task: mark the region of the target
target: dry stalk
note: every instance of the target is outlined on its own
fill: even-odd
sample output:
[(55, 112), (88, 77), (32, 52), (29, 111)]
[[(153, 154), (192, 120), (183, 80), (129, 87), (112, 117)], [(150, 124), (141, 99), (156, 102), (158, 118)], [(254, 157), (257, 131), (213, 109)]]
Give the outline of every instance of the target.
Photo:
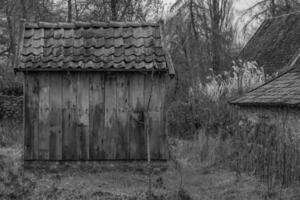
[(149, 129), (150, 123), (150, 115), (149, 117), (150, 104), (152, 96), (153, 87), (154, 77), (154, 72), (152, 69), (151, 75), (151, 79), (150, 92), (148, 100), (146, 109), (144, 114), (145, 120), (144, 128), (147, 140), (147, 155), (148, 173), (148, 199), (151, 199), (152, 195), (152, 190), (151, 185), (152, 181), (151, 164), (151, 141)]

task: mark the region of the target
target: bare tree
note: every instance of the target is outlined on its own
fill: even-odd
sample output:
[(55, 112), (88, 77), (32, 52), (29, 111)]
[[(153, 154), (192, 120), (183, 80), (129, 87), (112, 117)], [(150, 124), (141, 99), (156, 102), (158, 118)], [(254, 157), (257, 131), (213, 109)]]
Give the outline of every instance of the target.
[(114, 21), (118, 20), (117, 19), (117, 6), (116, 8), (117, 1), (115, 0), (111, 0), (110, 3), (111, 7), (110, 5), (111, 9), (112, 17), (110, 18)]
[(81, 4), (79, 7), (75, 1), (75, 6), (77, 6), (78, 12), (78, 18), (82, 20), (89, 20), (91, 19), (101, 21), (107, 21), (111, 20), (116, 21), (146, 21), (148, 16), (150, 12), (158, 8), (162, 5), (162, 0), (107, 0), (109, 1), (103, 0), (87, 0), (86, 2)]
[(187, 1), (181, 0), (177, 0), (171, 9), (177, 12), (177, 15), (181, 15), (185, 19), (185, 23), (189, 23), (189, 29), (199, 46), (202, 45), (206, 46), (207, 57), (209, 58), (210, 66), (208, 67), (206, 66), (205, 72), (206, 74), (209, 67), (218, 72), (218, 73), (226, 69), (226, 63), (224, 67), (224, 60), (228, 60), (226, 52), (232, 43), (233, 39), (233, 32), (234, 30), (232, 25), (233, 15), (232, 11), (233, 9), (233, 0), (191, 0)]
[(68, 22), (72, 22), (72, 0), (68, 0)]

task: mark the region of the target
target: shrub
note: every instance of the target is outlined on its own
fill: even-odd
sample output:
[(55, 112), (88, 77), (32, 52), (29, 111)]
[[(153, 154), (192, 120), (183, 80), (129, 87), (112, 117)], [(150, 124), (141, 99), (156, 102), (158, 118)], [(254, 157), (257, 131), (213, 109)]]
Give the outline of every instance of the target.
[(265, 82), (265, 75), (263, 69), (259, 68), (255, 62), (247, 62), (249, 63), (244, 63), (242, 68), (238, 67), (235, 65), (232, 66), (232, 72), (224, 72), (224, 75), (216, 75), (213, 73), (206, 78), (210, 81), (204, 84), (200, 82), (197, 86), (192, 88), (191, 91), (195, 98), (200, 98), (203, 96), (208, 97), (209, 100), (218, 101), (222, 101), (224, 97), (229, 98), (233, 96), (240, 90), (243, 92), (245, 92), (262, 84)]
[(0, 93), (3, 95), (14, 96), (22, 96), (23, 94), (23, 85), (21, 83), (17, 82), (9, 82), (0, 89)]
[(0, 125), (0, 147), (6, 147), (18, 144), (21, 144), (23, 140), (22, 125), (22, 123), (19, 123), (14, 120), (7, 119), (5, 120), (1, 120)]
[[(228, 129), (232, 121), (235, 121), (235, 111), (227, 104), (227, 100), (237, 93), (239, 86), (238, 82), (242, 82), (242, 88), (244, 92), (263, 83), (265, 75), (262, 70), (253, 63), (245, 63), (242, 69), (240, 69), (235, 66), (232, 67), (233, 71), (224, 74), (224, 76), (212, 74), (208, 79), (210, 80), (208, 83), (204, 84), (199, 81), (196, 85), (190, 88), (189, 95), (186, 101), (173, 101), (168, 108), (168, 119), (169, 135), (184, 138), (191, 138), (200, 129), (205, 128), (209, 134), (217, 134), (218, 130), (221, 126), (224, 129)], [(230, 132), (229, 130), (224, 133)]]
[(23, 97), (7, 96), (0, 96), (0, 120), (5, 120), (10, 119), (8, 120), (13, 120), (19, 123), (22, 122), (23, 116)]

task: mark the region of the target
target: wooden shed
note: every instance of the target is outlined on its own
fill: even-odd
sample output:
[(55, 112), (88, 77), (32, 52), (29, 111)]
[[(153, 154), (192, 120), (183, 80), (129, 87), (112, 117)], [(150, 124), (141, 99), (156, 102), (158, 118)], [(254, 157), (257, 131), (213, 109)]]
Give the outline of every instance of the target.
[(166, 83), (170, 75), (174, 75), (174, 70), (170, 58), (163, 49), (160, 25), (155, 23), (145, 23), (141, 24), (133, 23), (107, 22), (109, 23), (95, 22), (53, 23), (24, 23), (21, 37), (19, 60), (15, 70), (24, 74), (24, 111), (25, 115), (24, 130), (25, 160), (67, 161), (72, 160), (147, 160), (147, 145), (145, 131), (145, 112), (149, 113), (149, 129), (151, 145), (151, 156), (153, 160), (168, 160), (168, 153), (166, 145), (166, 129), (165, 106)]

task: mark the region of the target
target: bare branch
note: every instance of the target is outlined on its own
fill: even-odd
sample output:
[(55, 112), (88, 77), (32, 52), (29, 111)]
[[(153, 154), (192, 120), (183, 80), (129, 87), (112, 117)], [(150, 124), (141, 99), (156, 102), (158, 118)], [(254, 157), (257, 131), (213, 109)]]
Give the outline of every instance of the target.
[(1, 56), (9, 52), (10, 50), (10, 48), (8, 48), (0, 52), (0, 56)]

